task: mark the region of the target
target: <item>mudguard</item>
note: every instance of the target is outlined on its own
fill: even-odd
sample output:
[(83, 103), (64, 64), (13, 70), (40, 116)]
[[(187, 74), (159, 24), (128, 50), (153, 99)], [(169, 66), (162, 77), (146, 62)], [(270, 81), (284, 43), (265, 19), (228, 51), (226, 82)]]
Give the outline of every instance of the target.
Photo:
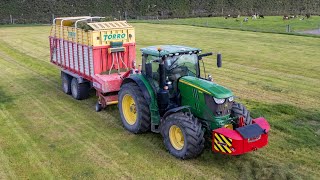
[(268, 133), (270, 130), (270, 125), (263, 117), (259, 117), (261, 118), (253, 119), (253, 124), (238, 128), (234, 130), (229, 129), (224, 127), (213, 130), (212, 135), (212, 151), (224, 154), (234, 155), (238, 155), (250, 152), (250, 151), (254, 151), (263, 147), (268, 144)]
[(133, 82), (137, 84), (141, 90), (143, 95), (146, 100), (147, 100), (148, 104), (152, 103), (151, 102), (150, 92), (148, 90), (146, 86), (141, 78), (138, 77), (140, 76), (131, 76), (133, 75), (129, 76), (129, 77), (124, 79), (121, 85), (122, 86), (124, 84), (131, 82)]
[(156, 128), (159, 126), (160, 122), (160, 114), (159, 114), (156, 96), (152, 87), (146, 78), (141, 74), (131, 74), (126, 78), (124, 79), (121, 85), (121, 86), (127, 83), (132, 82), (136, 83), (139, 87), (141, 90), (143, 95), (147, 102), (149, 106), (151, 117), (151, 131), (154, 132), (158, 132), (160, 131)]

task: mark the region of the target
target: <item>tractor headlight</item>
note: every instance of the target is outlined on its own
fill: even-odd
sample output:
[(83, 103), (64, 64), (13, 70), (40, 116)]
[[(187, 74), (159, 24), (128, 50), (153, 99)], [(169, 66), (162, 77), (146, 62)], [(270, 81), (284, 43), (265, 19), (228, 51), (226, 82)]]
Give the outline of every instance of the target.
[(216, 103), (219, 104), (223, 104), (225, 101), (225, 99), (223, 99), (213, 98)]
[(234, 97), (232, 96), (228, 98), (228, 101), (231, 102), (234, 100)]

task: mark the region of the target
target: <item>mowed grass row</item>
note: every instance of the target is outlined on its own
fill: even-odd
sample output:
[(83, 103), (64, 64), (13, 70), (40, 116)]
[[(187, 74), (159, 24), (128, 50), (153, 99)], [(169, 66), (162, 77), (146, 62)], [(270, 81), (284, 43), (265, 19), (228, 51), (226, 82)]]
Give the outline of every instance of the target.
[[(180, 44), (202, 48), (203, 52), (220, 51), (223, 55), (223, 69), (216, 69), (214, 57), (205, 59), (208, 73), (212, 74), (216, 82), (232, 89), (240, 101), (248, 106), (255, 118), (262, 115), (268, 119), (272, 127), (269, 146), (256, 152), (239, 157), (233, 157), (213, 154), (208, 146), (203, 155), (196, 159), (185, 161), (177, 160), (166, 152), (160, 135), (149, 133), (141, 135), (130, 134), (122, 128), (117, 106), (112, 106), (97, 114), (93, 109), (96, 99), (93, 92), (90, 99), (83, 101), (75, 101), (60, 90), (59, 69), (49, 63), (48, 26), (10, 28), (0, 28), (0, 147), (0, 178), (36, 178), (40, 179), (53, 177), (60, 178), (140, 178), (191, 178), (214, 179), (226, 178), (237, 179), (277, 178), (281, 179), (310, 178), (315, 179), (320, 176), (319, 157), (320, 116), (318, 99), (320, 94), (319, 60), (320, 52), (318, 51), (319, 39), (315, 38), (223, 30), (185, 26), (178, 26), (143, 24), (132, 24), (136, 27), (137, 39), (137, 48), (158, 44)], [(137, 49), (137, 60), (141, 60)]]
[[(252, 31), (270, 32), (281, 33), (287, 33), (288, 29), (287, 25), (290, 25), (290, 33), (300, 33), (307, 30), (311, 30), (320, 29), (320, 16), (313, 16), (309, 19), (303, 16), (299, 16), (299, 17), (287, 20), (283, 20), (281, 16), (265, 16), (265, 18), (259, 18), (253, 21), (250, 16), (242, 16), (238, 18), (232, 18), (225, 19), (225, 17), (214, 17), (194, 18), (178, 19), (156, 20), (139, 20), (136, 22), (143, 22), (161, 24), (191, 25), (194, 26), (210, 27), (230, 29), (234, 29)], [(245, 17), (249, 18), (248, 22), (243, 21)], [(304, 18), (304, 20), (300, 19)]]

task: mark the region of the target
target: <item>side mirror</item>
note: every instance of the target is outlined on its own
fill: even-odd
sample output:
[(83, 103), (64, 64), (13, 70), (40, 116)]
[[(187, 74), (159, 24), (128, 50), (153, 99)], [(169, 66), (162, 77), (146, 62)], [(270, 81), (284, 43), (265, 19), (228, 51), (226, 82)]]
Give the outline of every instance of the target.
[(221, 53), (218, 53), (217, 56), (217, 66), (218, 68), (222, 67), (222, 57)]

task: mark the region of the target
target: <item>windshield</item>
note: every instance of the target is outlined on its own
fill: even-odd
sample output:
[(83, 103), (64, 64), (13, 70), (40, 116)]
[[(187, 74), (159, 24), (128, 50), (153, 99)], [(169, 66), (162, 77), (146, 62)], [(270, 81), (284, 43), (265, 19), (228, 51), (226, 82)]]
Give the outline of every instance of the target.
[(196, 54), (186, 54), (182, 55), (169, 57), (167, 57), (165, 62), (166, 66), (166, 70), (170, 72), (180, 69), (184, 71), (189, 75), (196, 76), (197, 74), (198, 62), (198, 58)]

